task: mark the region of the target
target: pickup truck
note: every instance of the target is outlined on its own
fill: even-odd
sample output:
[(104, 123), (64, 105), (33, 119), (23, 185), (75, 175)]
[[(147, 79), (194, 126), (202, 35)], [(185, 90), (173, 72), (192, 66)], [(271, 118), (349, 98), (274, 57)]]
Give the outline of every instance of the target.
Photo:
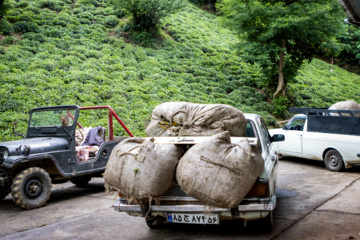
[[(278, 160), (277, 151), (272, 142), (283, 141), (284, 137), (281, 135), (275, 135), (271, 137), (264, 121), (259, 115), (253, 114), (245, 114), (247, 122), (246, 136), (251, 143), (260, 145), (262, 157), (265, 162), (263, 171), (260, 175), (250, 191), (237, 207), (233, 208), (217, 208), (206, 206), (194, 198), (187, 196), (177, 184), (170, 188), (160, 198), (157, 202), (153, 202), (148, 205), (140, 205), (120, 196), (120, 199), (114, 205), (114, 211), (125, 212), (132, 216), (137, 216), (144, 217), (149, 228), (157, 228), (162, 223), (179, 223), (202, 224), (219, 224), (221, 220), (242, 219), (246, 227), (246, 221), (257, 220), (262, 220), (267, 229), (272, 229), (273, 223), (273, 211), (275, 210), (277, 201), (276, 194), (276, 184), (278, 168)], [(194, 144), (205, 137), (187, 137), (189, 146)], [(236, 143), (237, 137), (233, 137), (231, 142)], [(162, 143), (166, 137), (162, 137), (161, 139)], [(155, 136), (155, 143), (158, 141)]]
[(270, 134), (281, 134), (285, 135), (286, 141), (277, 143), (280, 155), (289, 156), (324, 161), (326, 168), (331, 171), (340, 171), (346, 168), (350, 168), (354, 165), (360, 163), (360, 119), (359, 115), (360, 111), (319, 109), (309, 108), (290, 108), (290, 112), (294, 112), (303, 113), (293, 116), (290, 120), (283, 128), (275, 129), (270, 130)]

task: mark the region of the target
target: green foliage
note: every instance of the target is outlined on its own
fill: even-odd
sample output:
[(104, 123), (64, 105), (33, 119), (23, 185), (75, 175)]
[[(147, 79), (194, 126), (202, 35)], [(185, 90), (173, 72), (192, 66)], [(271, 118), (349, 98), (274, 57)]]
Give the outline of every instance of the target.
[[(11, 125), (18, 118), (18, 132), (26, 133), (28, 112), (31, 108), (52, 105), (75, 104), (81, 106), (110, 105), (125, 123), (135, 136), (144, 136), (146, 122), (155, 106), (165, 101), (186, 101), (198, 103), (207, 103), (228, 104), (242, 110), (262, 115), (268, 124), (276, 125), (276, 118), (269, 113), (276, 111), (281, 112), (282, 102), (277, 103), (275, 110), (267, 101), (267, 94), (262, 89), (265, 78), (258, 64), (250, 64), (244, 61), (245, 55), (237, 55), (237, 45), (241, 42), (232, 31), (223, 28), (217, 17), (198, 8), (192, 4), (186, 4), (183, 10), (164, 19), (160, 25), (161, 44), (153, 44), (154, 38), (146, 32), (137, 32), (127, 29), (131, 18), (123, 17), (115, 27), (115, 17), (124, 16), (108, 0), (90, 1), (50, 1), (61, 7), (61, 11), (40, 6), (40, 1), (17, 1), (7, 16), (8, 23), (12, 29), (23, 24), (36, 25), (36, 31), (22, 31), (5, 37), (7, 43), (0, 47), (0, 133), (0, 142), (19, 138), (12, 134)], [(354, 100), (360, 102), (359, 76), (335, 68), (331, 74), (329, 64), (317, 60), (301, 69), (295, 82), (288, 85), (290, 95), (289, 100), (299, 106), (328, 106), (338, 100), (345, 100), (350, 97)], [(84, 114), (79, 121), (84, 126), (107, 126), (107, 110), (99, 112), (93, 111)], [(128, 136), (119, 124), (115, 124), (115, 136)], [(135, 42), (157, 46), (153, 48), (139, 46)]]
[(0, 19), (0, 34), (9, 35), (13, 32), (13, 29), (10, 23), (4, 19)]
[(360, 78), (357, 74), (350, 73), (338, 67), (330, 65), (315, 58), (312, 64), (305, 64), (296, 78), (296, 81), (288, 86), (290, 95), (295, 106), (302, 107), (308, 107), (327, 108), (338, 101), (351, 100), (358, 102), (360, 102), (360, 94), (359, 90)]
[(156, 33), (159, 27), (160, 21), (171, 14), (175, 13), (184, 7), (184, 2), (180, 0), (112, 0), (111, 2), (116, 6), (120, 7), (126, 10), (132, 14), (133, 20), (133, 27), (135, 30), (140, 32), (145, 31), (152, 33)]
[(278, 98), (273, 100), (272, 103), (272, 113), (277, 117), (283, 119), (289, 117), (288, 112), (288, 110), (290, 106), (290, 102), (286, 97), (282, 96), (281, 96)]
[(276, 83), (277, 77), (280, 73), (279, 66), (280, 53), (285, 53), (285, 60), (283, 72), (287, 82), (291, 82), (294, 78), (305, 60), (311, 61), (316, 54), (325, 51), (324, 46), (329, 54), (335, 54), (339, 51), (339, 47), (334, 39), (343, 31), (344, 25), (342, 21), (344, 13), (337, 0), (303, 0), (299, 1), (277, 0), (273, 1), (261, 0), (224, 0), (219, 6), (221, 7), (221, 13), (226, 16), (226, 24), (239, 32), (241, 39), (245, 38), (248, 42), (242, 42), (240, 49), (247, 55), (248, 61), (252, 62), (256, 61), (262, 66), (263, 72), (267, 77), (269, 84)]
[(351, 25), (347, 27), (347, 32), (339, 38), (339, 41), (345, 45), (344, 49), (342, 50), (337, 59), (338, 59), (338, 63), (342, 66), (351, 65), (349, 66), (359, 67), (360, 65), (360, 34), (360, 30), (357, 26)]
[(8, 10), (12, 7), (10, 1), (11, 0), (1, 0), (0, 3), (0, 20), (2, 20), (6, 15)]
[(114, 15), (109, 15), (111, 16), (106, 16), (104, 19), (104, 25), (108, 28), (114, 28), (119, 22), (119, 21), (118, 17)]
[(15, 43), (17, 39), (15, 37), (11, 36), (6, 36), (4, 40), (0, 41), (0, 45), (7, 46), (8, 46)]
[(39, 31), (38, 25), (30, 21), (20, 21), (22, 22), (17, 22), (13, 27), (14, 31), (18, 33), (35, 32)]

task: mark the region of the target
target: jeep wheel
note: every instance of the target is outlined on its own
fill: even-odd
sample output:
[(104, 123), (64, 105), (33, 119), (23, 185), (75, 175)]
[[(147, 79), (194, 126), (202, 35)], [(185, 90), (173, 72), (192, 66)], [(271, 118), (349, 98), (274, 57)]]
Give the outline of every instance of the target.
[(3, 200), (9, 193), (9, 191), (1, 190), (0, 191), (0, 200)]
[(47, 201), (50, 197), (52, 187), (50, 175), (43, 169), (37, 167), (33, 167), (24, 170), (17, 175), (12, 184), (11, 189), (11, 194), (13, 199), (17, 206), (28, 209), (32, 209), (41, 207), (45, 205)]
[(79, 187), (85, 187), (90, 181), (92, 177), (88, 175), (84, 176), (75, 177), (69, 180), (72, 182), (72, 183)]

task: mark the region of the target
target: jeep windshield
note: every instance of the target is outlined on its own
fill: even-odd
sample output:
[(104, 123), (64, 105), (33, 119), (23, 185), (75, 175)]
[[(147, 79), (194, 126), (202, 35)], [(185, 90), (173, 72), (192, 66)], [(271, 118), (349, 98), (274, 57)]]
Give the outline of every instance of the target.
[(62, 105), (64, 106), (43, 107), (35, 108), (30, 111), (30, 116), (26, 138), (41, 137), (70, 137), (72, 136), (76, 126), (79, 111), (79, 107), (75, 105)]
[(74, 122), (73, 116), (74, 118), (76, 111), (76, 109), (56, 109), (58, 110), (51, 109), (47, 109), (49, 110), (34, 111), (31, 116), (30, 123), (30, 127), (58, 127), (65, 126), (63, 127), (73, 126)]

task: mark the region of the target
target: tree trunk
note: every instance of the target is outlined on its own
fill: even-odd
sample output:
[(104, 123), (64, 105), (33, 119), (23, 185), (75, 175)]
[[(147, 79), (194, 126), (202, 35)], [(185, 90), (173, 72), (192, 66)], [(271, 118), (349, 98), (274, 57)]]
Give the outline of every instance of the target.
[(283, 49), (279, 55), (279, 70), (278, 85), (276, 91), (273, 96), (274, 98), (278, 98), (280, 95), (281, 93), (284, 97), (285, 93), (285, 83), (283, 71), (284, 64), (285, 50), (285, 40), (281, 40), (281, 45), (282, 49)]

